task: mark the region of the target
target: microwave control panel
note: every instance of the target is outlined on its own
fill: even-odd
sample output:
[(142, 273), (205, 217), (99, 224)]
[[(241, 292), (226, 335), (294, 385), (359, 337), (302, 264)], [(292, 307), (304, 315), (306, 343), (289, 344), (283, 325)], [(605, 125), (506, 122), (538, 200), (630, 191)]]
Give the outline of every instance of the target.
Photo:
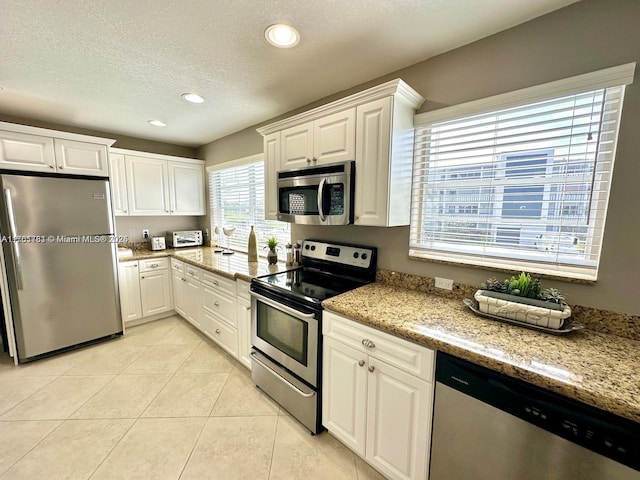
[(302, 247), (302, 254), (303, 256), (320, 260), (324, 260), (344, 265), (363, 268), (369, 268), (374, 257), (372, 249), (364, 247), (337, 245), (320, 242), (305, 240)]

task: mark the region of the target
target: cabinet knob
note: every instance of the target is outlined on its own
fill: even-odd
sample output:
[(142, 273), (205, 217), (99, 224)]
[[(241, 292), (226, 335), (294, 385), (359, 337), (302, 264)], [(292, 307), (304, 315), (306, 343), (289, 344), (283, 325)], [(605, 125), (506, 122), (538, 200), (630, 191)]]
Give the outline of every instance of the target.
[(216, 334), (220, 334), (220, 332), (221, 334), (220, 329), (216, 329), (215, 332)]
[(55, 168), (54, 165), (49, 165), (49, 168), (54, 169)]
[(128, 213), (127, 210), (123, 210), (124, 213)]
[(375, 348), (375, 343), (368, 339), (363, 339), (361, 343), (366, 348), (372, 349)]
[(215, 281), (214, 279), (213, 284), (217, 286), (218, 285), (218, 281), (216, 279)]
[(310, 164), (311, 163), (311, 159), (310, 158), (306, 158), (306, 163)]
[(358, 364), (360, 367), (364, 366), (365, 363), (364, 360), (360, 360), (358, 363)]
[(156, 263), (152, 263), (154, 264), (151, 264), (152, 269), (153, 268), (156, 268), (160, 265)]
[(313, 163), (316, 163), (317, 162), (317, 158), (315, 157), (312, 158)]
[(219, 302), (216, 301), (215, 303), (214, 301), (214, 305), (217, 307), (221, 306), (220, 305)]
[(143, 277), (142, 275), (141, 279), (145, 279), (144, 275)]
[(58, 169), (61, 170), (63, 169), (63, 166), (59, 166)]
[(186, 278), (182, 277), (184, 278), (181, 278), (182, 281), (186, 282)]
[(369, 366), (368, 369), (369, 372), (373, 373), (375, 369), (375, 367), (373, 366)]

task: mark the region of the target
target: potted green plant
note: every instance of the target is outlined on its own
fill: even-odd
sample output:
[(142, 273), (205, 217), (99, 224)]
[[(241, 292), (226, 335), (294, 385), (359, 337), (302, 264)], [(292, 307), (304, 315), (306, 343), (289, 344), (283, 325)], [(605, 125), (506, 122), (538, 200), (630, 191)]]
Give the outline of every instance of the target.
[(571, 310), (559, 289), (551, 288), (542, 289), (540, 279), (532, 276), (528, 273), (523, 272), (519, 275), (500, 281), (493, 277), (482, 283), (481, 288), (474, 296), (478, 303), (478, 307), (482, 312), (549, 328), (560, 329), (563, 325), (565, 320), (571, 316)]
[(265, 248), (268, 248), (267, 260), (269, 265), (274, 265), (278, 262), (277, 250), (279, 245), (277, 239), (273, 236), (267, 238)]

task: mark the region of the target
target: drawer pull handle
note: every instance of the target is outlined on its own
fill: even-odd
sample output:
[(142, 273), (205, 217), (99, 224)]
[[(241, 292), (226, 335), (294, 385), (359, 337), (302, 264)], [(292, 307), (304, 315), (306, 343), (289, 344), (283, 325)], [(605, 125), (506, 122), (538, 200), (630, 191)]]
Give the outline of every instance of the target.
[(362, 345), (366, 348), (372, 349), (375, 348), (375, 343), (368, 339), (363, 339), (362, 341)]
[(152, 268), (157, 268), (159, 265), (160, 264), (154, 263), (150, 265)]
[(365, 363), (364, 360), (360, 360), (358, 363), (358, 364), (360, 367), (364, 366)]
[(180, 279), (184, 282), (186, 282), (186, 278), (185, 279), (184, 277)]
[(216, 334), (220, 334), (220, 332), (221, 334), (220, 329), (216, 329), (215, 332)]
[(375, 367), (373, 366), (369, 366), (368, 369), (369, 372), (373, 373), (375, 369)]

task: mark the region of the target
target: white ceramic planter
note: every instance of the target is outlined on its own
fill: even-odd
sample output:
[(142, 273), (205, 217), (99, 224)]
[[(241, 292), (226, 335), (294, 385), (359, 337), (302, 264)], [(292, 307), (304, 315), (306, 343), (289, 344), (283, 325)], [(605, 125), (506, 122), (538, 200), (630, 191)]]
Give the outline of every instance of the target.
[(563, 327), (565, 320), (571, 316), (571, 310), (569, 306), (565, 304), (562, 310), (557, 310), (490, 297), (485, 295), (483, 290), (478, 290), (474, 296), (481, 312), (536, 325), (543, 327), (555, 329), (559, 329)]

